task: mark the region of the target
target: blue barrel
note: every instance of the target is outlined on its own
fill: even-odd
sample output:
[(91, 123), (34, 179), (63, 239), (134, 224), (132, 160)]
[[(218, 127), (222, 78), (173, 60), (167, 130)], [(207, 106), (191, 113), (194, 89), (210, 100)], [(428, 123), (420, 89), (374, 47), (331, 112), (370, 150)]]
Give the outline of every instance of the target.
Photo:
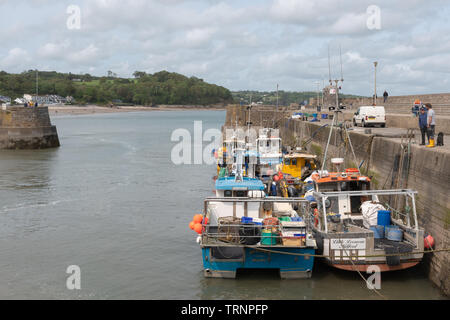
[(377, 225), (384, 226), (389, 226), (391, 223), (391, 212), (389, 211), (383, 210), (379, 210), (378, 212), (377, 221)]
[(372, 226), (371, 225), (370, 230), (374, 232), (374, 238), (376, 239), (380, 239), (384, 238), (385, 234), (385, 227), (383, 226), (378, 225), (376, 226)]
[(393, 226), (387, 226), (386, 229), (385, 233), (386, 239), (393, 241), (397, 241), (399, 242), (403, 240), (403, 232), (399, 227)]
[(322, 114), (322, 119), (328, 119), (328, 114)]

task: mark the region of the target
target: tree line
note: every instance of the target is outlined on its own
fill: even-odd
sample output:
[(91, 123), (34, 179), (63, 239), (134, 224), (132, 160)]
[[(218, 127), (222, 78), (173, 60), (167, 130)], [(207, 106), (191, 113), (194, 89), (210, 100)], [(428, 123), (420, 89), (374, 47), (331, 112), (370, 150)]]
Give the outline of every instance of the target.
[[(275, 91), (268, 92), (254, 91), (233, 91), (232, 94), (235, 104), (250, 104), (250, 101), (256, 103), (261, 102), (266, 105), (277, 105), (277, 92)], [(317, 92), (312, 92), (304, 91), (306, 92), (284, 91), (280, 90), (278, 93), (278, 104), (281, 106), (288, 106), (292, 103), (296, 103), (301, 104), (306, 101), (309, 102), (310, 98), (317, 98)], [(357, 97), (353, 95), (345, 94), (340, 94), (340, 98)]]
[[(149, 106), (161, 104), (176, 105), (203, 105), (232, 102), (232, 96), (230, 91), (223, 87), (205, 82), (201, 79), (194, 77), (187, 77), (181, 74), (164, 71), (151, 74), (145, 72), (137, 71), (133, 74), (134, 79), (122, 78), (117, 78), (112, 72), (108, 72), (108, 77), (96, 77), (88, 74), (80, 75), (69, 73), (45, 72), (39, 71), (38, 89), (39, 95), (49, 95), (70, 96), (74, 97), (77, 103), (107, 104), (119, 100), (124, 103)], [(22, 96), (26, 93), (31, 94), (36, 94), (36, 71), (31, 70), (16, 74), (10, 74), (3, 71), (0, 72), (0, 95), (8, 96), (14, 99)]]

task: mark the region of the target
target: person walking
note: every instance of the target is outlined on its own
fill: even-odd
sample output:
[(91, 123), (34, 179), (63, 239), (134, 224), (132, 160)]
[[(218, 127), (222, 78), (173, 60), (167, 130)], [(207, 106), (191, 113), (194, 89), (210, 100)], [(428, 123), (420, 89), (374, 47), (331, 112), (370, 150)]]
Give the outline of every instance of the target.
[(383, 96), (384, 98), (384, 103), (386, 103), (388, 99), (389, 94), (388, 93), (385, 89)]
[(432, 105), (429, 103), (425, 104), (428, 110), (427, 115), (427, 126), (429, 134), (429, 143), (426, 147), (430, 148), (435, 147), (435, 141), (434, 137), (435, 133), (435, 113), (433, 109), (432, 110)]
[(428, 139), (428, 143), (430, 143), (430, 137), (428, 131), (428, 125), (427, 120), (428, 122), (427, 112), (426, 108), (422, 106), (420, 109), (419, 118), (419, 127), (421, 132), (422, 140), (421, 144), (419, 145), (425, 145), (425, 134), (426, 134)]

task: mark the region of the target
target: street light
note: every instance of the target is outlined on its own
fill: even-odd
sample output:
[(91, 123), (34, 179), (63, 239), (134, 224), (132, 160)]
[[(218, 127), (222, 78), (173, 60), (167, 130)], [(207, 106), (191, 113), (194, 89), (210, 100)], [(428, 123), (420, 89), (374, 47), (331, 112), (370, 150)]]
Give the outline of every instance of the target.
[(378, 63), (379, 62), (374, 62), (375, 72), (375, 86), (374, 91), (375, 89), (374, 94), (374, 104), (376, 107), (377, 99), (377, 94), (376, 79), (376, 70)]

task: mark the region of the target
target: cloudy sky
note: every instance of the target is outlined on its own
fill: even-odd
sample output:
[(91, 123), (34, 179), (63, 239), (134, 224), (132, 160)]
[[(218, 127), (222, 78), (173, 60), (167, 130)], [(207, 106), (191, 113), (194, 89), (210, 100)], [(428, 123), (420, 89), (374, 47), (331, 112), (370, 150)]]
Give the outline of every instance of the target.
[(345, 93), (372, 95), (374, 78), (373, 62), (378, 60), (377, 82), (380, 96), (386, 88), (391, 95), (450, 92), (450, 1), (442, 0), (353, 0), (248, 0), (244, 1), (192, 0), (72, 0), (68, 1), (44, 0), (0, 0), (0, 70), (16, 73), (31, 69), (90, 74), (100, 76), (110, 70), (123, 77), (131, 77), (136, 70), (152, 73), (162, 70), (166, 70), (202, 78), (206, 81), (224, 86), (232, 90), (250, 89), (274, 91), (278, 82), (282, 90), (316, 90), (316, 81), (328, 80), (328, 46), (331, 53), (332, 78), (340, 78), (339, 48), (342, 48), (344, 81), (343, 89)]

